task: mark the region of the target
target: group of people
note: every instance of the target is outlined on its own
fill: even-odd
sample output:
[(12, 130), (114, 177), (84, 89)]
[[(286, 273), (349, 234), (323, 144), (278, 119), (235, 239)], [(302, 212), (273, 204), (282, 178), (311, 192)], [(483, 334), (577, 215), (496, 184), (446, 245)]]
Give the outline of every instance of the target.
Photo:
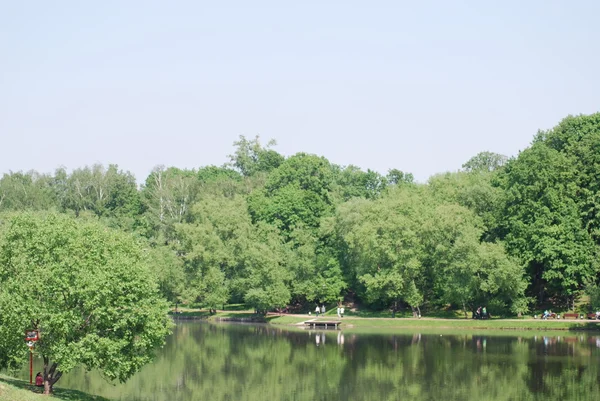
[(479, 306), (476, 311), (473, 317), (473, 318), (478, 319), (485, 319), (489, 318), (489, 316), (486, 308), (484, 305), (483, 307)]
[[(315, 308), (315, 313), (317, 317), (321, 314), (325, 315), (326, 309), (324, 305), (319, 306), (318, 304)], [(338, 306), (337, 310), (337, 314), (338, 318), (342, 318), (344, 314), (345, 308), (342, 306)]]
[(554, 315), (551, 310), (545, 310), (542, 316), (542, 319), (546, 320), (547, 319), (550, 317), (553, 317)]

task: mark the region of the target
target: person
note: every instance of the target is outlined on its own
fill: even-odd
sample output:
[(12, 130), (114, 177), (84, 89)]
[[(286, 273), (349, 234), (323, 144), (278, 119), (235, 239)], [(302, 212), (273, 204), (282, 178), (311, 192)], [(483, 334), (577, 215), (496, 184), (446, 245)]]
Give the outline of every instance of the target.
[(44, 384), (43, 376), (42, 376), (41, 372), (38, 372), (35, 379), (35, 386), (40, 387), (42, 387)]
[(324, 305), (322, 305), (321, 308), (321, 314), (322, 314), (324, 315), (326, 310)]
[(482, 318), (485, 319), (487, 318), (487, 311), (486, 307), (483, 307), (482, 312)]
[(475, 316), (476, 319), (481, 319), (482, 308), (483, 307), (479, 306), (476, 311)]
[(544, 319), (544, 320), (548, 318), (549, 314), (549, 311), (547, 310), (545, 310), (543, 314), (542, 319)]
[(343, 305), (340, 309), (340, 313), (342, 318), (343, 318), (344, 312), (344, 308)]
[(317, 305), (315, 309), (315, 313), (317, 317), (319, 317), (320, 309), (318, 305)]
[(338, 318), (341, 318), (341, 314), (340, 311), (341, 309), (338, 305), (337, 310), (337, 314)]

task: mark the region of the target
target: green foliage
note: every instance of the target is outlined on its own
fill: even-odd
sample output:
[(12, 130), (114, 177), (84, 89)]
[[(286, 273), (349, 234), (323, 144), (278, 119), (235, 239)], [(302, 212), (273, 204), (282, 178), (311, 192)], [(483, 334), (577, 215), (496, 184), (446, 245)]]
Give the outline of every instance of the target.
[(498, 169), (505, 165), (508, 159), (506, 156), (499, 154), (487, 151), (480, 153), (473, 157), (462, 166), (465, 171), (470, 172), (490, 172)]
[(76, 216), (85, 211), (89, 211), (100, 217), (123, 219), (136, 216), (140, 211), (140, 201), (134, 176), (130, 173), (119, 170), (117, 165), (110, 165), (106, 168), (98, 163), (93, 166), (75, 169), (69, 176), (63, 168), (57, 170), (55, 174), (54, 186), (62, 209), (73, 211)]
[[(155, 348), (161, 345), (170, 329), (166, 316), (167, 304), (160, 296), (153, 276), (147, 265), (147, 261), (138, 244), (128, 235), (111, 230), (98, 223), (79, 222), (65, 216), (23, 214), (12, 217), (4, 233), (0, 247), (0, 367), (18, 366), (27, 355), (22, 333), (27, 329), (39, 329), (42, 339), (37, 343), (35, 352), (45, 359), (45, 373), (51, 387), (62, 374), (79, 364), (102, 371), (107, 378), (124, 381), (151, 359)], [(60, 369), (55, 371), (56, 365), (50, 366), (48, 361), (53, 361)]]
[(53, 188), (52, 177), (40, 174), (34, 171), (25, 173), (21, 172), (11, 172), (3, 175), (0, 179), (0, 211), (46, 210), (55, 208), (57, 205), (57, 200)]
[(414, 177), (412, 173), (405, 173), (397, 169), (390, 169), (386, 177), (388, 184), (393, 185), (397, 185), (410, 184), (414, 183)]
[(351, 268), (359, 281), (364, 287), (364, 297), (369, 303), (387, 305), (401, 300), (414, 308), (422, 305), (425, 300), (458, 304), (472, 309), (477, 301), (486, 302), (496, 298), (502, 299), (504, 306), (522, 309), (522, 304), (516, 302), (522, 298), (525, 287), (520, 267), (507, 257), (501, 245), (480, 243), (482, 231), (480, 220), (471, 211), (455, 204), (438, 204), (426, 187), (405, 187), (390, 192), (387, 196), (376, 202), (357, 201), (349, 203), (340, 208), (337, 225), (340, 234), (346, 244), (348, 253), (347, 268)]
[(257, 135), (253, 140), (247, 140), (244, 136), (240, 136), (240, 139), (234, 143), (236, 150), (234, 154), (229, 156), (232, 166), (236, 168), (244, 176), (251, 176), (261, 172), (269, 172), (280, 166), (284, 160), (283, 156), (269, 148), (276, 145), (275, 140), (270, 140), (265, 148), (262, 146)]
[(289, 158), (269, 175), (263, 190), (251, 194), (249, 198), (249, 209), (254, 221), (262, 221), (273, 225), (287, 235), (296, 225), (302, 225), (306, 227), (317, 228), (322, 217), (330, 215), (333, 209), (331, 194), (334, 181), (333, 168), (325, 158), (307, 154), (299, 153)]
[(579, 190), (577, 184), (577, 170), (569, 157), (538, 141), (530, 148), (522, 152), (518, 158), (508, 163), (499, 179), (500, 185), (503, 190), (504, 202), (501, 210), (500, 227), (509, 251), (520, 259), (526, 268), (531, 280), (530, 294), (537, 297), (540, 303), (547, 297), (568, 297), (567, 301), (572, 301), (581, 291), (584, 283), (593, 278), (598, 272), (595, 256), (597, 252), (595, 244), (583, 225), (576, 199)]
[(353, 198), (360, 197), (368, 199), (375, 199), (380, 196), (387, 186), (387, 179), (378, 173), (371, 170), (363, 171), (357, 167), (351, 165), (344, 168), (333, 166), (335, 173), (335, 191), (340, 199), (340, 201), (346, 201)]
[(287, 158), (272, 150), (273, 140), (263, 147), (258, 137), (250, 139), (240, 136), (228, 166), (208, 166), (193, 170), (156, 166), (138, 191), (134, 177), (115, 166), (92, 165), (68, 172), (62, 167), (52, 175), (18, 172), (5, 174), (0, 180), (0, 211), (57, 210), (91, 223), (98, 220), (104, 225), (145, 238), (149, 265), (163, 296), (172, 301), (200, 302), (212, 308), (227, 302), (249, 301), (257, 310), (281, 305), (284, 300), (305, 304), (315, 302), (334, 303), (348, 295), (374, 309), (401, 304), (441, 309), (449, 303), (466, 309), (483, 302), (500, 311), (524, 312), (532, 301), (572, 307), (588, 283), (599, 284), (600, 216), (600, 113), (587, 116), (569, 116), (551, 130), (539, 132), (530, 147), (508, 162), (505, 156), (490, 152), (480, 152), (464, 164), (462, 171), (431, 176), (426, 185), (415, 184), (413, 175), (393, 168), (384, 176), (372, 170), (332, 165), (326, 158), (301, 152)]

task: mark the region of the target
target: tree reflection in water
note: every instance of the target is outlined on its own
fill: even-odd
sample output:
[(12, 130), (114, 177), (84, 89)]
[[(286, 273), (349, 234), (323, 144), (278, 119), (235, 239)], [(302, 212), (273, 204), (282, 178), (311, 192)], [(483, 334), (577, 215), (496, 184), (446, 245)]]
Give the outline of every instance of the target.
[(567, 333), (563, 335), (507, 335), (463, 334), (459, 335), (410, 333), (404, 334), (360, 334), (342, 331), (292, 330), (265, 325), (217, 324), (188, 322), (178, 324), (164, 349), (160, 350), (156, 361), (124, 384), (107, 384), (96, 372), (73, 371), (61, 380), (62, 385), (118, 400), (182, 401), (187, 400), (327, 400), (538, 400), (587, 400), (600, 393), (598, 359), (600, 355), (600, 337)]

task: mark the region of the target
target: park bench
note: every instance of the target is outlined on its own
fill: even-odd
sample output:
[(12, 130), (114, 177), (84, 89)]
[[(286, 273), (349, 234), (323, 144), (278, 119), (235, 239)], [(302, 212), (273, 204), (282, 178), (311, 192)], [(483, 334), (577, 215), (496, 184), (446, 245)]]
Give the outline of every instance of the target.
[(542, 314), (542, 319), (546, 319), (551, 318), (556, 319), (560, 317), (555, 313), (551, 313), (549, 314), (548, 315), (548, 316), (544, 318)]
[(597, 314), (595, 313), (588, 313), (587, 316), (588, 319), (591, 319), (596, 320), (597, 318)]
[(577, 313), (564, 313), (563, 315), (563, 319), (572, 318), (576, 319), (580, 318), (580, 315)]

